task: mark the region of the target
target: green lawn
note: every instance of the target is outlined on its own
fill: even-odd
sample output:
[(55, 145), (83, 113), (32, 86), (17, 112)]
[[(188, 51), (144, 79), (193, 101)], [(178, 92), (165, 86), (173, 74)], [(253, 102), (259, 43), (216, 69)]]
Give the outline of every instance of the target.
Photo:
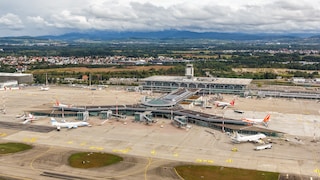
[(33, 147), (31, 146), (26, 144), (20, 143), (4, 143), (0, 144), (0, 154), (6, 154), (18, 152), (30, 149)]
[(216, 166), (202, 166), (190, 165), (187, 165), (183, 166), (179, 166), (175, 167), (176, 170), (181, 177), (185, 180), (218, 180), (277, 180), (279, 175), (279, 173), (250, 170), (243, 169), (231, 168)]
[(95, 152), (79, 152), (81, 153), (76, 153), (71, 155), (68, 160), (69, 164), (71, 167), (80, 168), (92, 168), (105, 166), (120, 162), (121, 160), (122, 162), (123, 158), (115, 155), (105, 153)]

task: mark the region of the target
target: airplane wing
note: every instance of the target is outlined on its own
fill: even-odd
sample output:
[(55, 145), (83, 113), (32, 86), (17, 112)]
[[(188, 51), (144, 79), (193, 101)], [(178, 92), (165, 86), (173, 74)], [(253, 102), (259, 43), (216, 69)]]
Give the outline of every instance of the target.
[(31, 121), (30, 120), (30, 119), (27, 119), (23, 121), (22, 124), (26, 124)]
[(70, 129), (79, 127), (76, 125), (68, 125), (69, 130)]
[(259, 139), (253, 139), (255, 140), (251, 140), (253, 141), (251, 142), (258, 143), (262, 144), (263, 142), (263, 140)]

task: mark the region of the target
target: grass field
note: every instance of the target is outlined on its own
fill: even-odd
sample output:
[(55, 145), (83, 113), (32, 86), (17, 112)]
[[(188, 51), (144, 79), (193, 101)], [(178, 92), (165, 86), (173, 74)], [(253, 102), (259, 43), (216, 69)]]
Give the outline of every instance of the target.
[(0, 154), (5, 154), (14, 153), (30, 149), (33, 147), (31, 146), (26, 144), (18, 143), (4, 143), (0, 144)]
[(243, 169), (231, 168), (216, 166), (200, 166), (190, 165), (186, 165), (184, 166), (179, 166), (175, 167), (176, 170), (181, 177), (185, 180), (277, 180), (279, 176), (279, 173), (250, 170)]
[(85, 168), (83, 169), (90, 168), (94, 168), (101, 167), (117, 163), (123, 160), (123, 158), (115, 155), (105, 153), (93, 152), (79, 152), (81, 153), (76, 153), (71, 155), (68, 160), (69, 164), (71, 167), (80, 168)]
[(318, 70), (302, 70), (294, 69), (278, 68), (232, 68), (233, 71), (238, 72), (244, 73), (246, 72), (255, 73), (264, 72), (262, 73), (266, 72), (270, 72), (281, 75), (282, 74), (287, 74), (288, 72), (295, 71), (299, 71), (308, 73), (312, 74), (310, 73), (316, 72), (320, 73), (320, 71)]

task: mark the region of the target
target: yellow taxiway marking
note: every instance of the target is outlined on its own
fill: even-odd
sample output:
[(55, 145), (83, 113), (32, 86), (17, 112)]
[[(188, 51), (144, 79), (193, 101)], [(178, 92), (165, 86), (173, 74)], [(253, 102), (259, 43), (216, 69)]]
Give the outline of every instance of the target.
[(147, 173), (148, 169), (152, 162), (152, 158), (148, 158), (148, 163), (145, 168), (144, 175), (144, 179), (147, 180)]
[(212, 160), (200, 159), (196, 159), (196, 162), (199, 163), (205, 163), (212, 164), (215, 162)]
[(232, 163), (234, 161), (231, 159), (227, 159), (226, 162), (228, 163)]
[(104, 149), (103, 147), (91, 146), (90, 145), (89, 149), (97, 150), (101, 150), (100, 151)]
[(157, 154), (156, 153), (156, 151), (155, 150), (151, 150), (150, 154), (151, 153), (153, 155)]
[(178, 153), (174, 153), (173, 155), (174, 157), (178, 157), (180, 155)]
[(320, 169), (318, 168), (317, 168), (313, 171), (318, 174), (319, 178), (320, 176)]
[(23, 141), (26, 142), (33, 143), (38, 139), (33, 137), (31, 138), (24, 138)]
[(67, 144), (73, 144), (73, 141), (68, 141)]
[(129, 152), (131, 149), (132, 148), (128, 148), (124, 149), (113, 149), (113, 152), (117, 152), (125, 154)]
[(8, 135), (5, 133), (0, 133), (0, 137), (4, 137)]
[(86, 144), (86, 142), (83, 142), (79, 145), (81, 146), (85, 146)]
[(37, 169), (33, 167), (33, 164), (35, 160), (47, 153), (52, 149), (52, 146), (51, 146), (48, 148), (49, 149), (44, 152), (39, 154), (35, 157), (34, 157), (30, 163), (30, 166), (32, 170), (36, 170)]

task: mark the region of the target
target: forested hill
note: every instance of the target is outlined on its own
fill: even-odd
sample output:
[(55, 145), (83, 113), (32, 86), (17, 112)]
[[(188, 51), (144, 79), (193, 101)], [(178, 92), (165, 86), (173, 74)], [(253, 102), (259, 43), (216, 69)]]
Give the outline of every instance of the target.
[(209, 32), (194, 32), (188, 31), (168, 30), (163, 31), (145, 32), (133, 32), (125, 31), (121, 32), (109, 31), (99, 31), (77, 32), (69, 33), (55, 36), (51, 35), (34, 37), (30, 37), (26, 36), (22, 37), (4, 37), (0, 38), (0, 42), (3, 42), (13, 40), (39, 39), (44, 40), (53, 40), (70, 41), (87, 40), (98, 41), (121, 40), (137, 40), (141, 39), (160, 40), (168, 40), (191, 39), (195, 40), (198, 39), (223, 40), (230, 41), (255, 41), (259, 40), (264, 41), (301, 41), (310, 40), (320, 42), (320, 34), (307, 34), (303, 33), (297, 34), (284, 34), (262, 33), (258, 34), (238, 33)]
[(101, 40), (124, 39), (205, 39), (228, 40), (241, 40), (239, 41), (246, 40), (265, 40), (286, 39), (290, 39), (303, 38), (311, 36), (315, 36), (314, 34), (308, 35), (310, 34), (257, 34), (235, 33), (209, 32), (197, 32), (185, 31), (169, 30), (164, 31), (146, 32), (121, 32), (99, 31), (95, 31), (83, 33), (70, 33), (58, 36), (43, 36), (43, 38), (66, 40), (88, 39), (93, 40)]

